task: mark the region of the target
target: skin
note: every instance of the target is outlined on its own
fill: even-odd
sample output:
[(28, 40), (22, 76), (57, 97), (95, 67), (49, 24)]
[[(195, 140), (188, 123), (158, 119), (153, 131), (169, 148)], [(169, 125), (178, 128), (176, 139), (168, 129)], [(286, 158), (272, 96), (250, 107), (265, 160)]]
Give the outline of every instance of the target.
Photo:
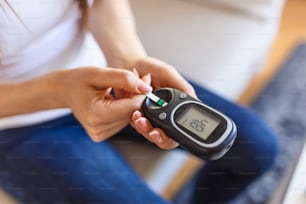
[[(143, 136), (161, 148), (168, 149), (175, 148), (178, 144), (167, 136), (161, 129), (154, 128), (141, 112), (140, 108), (147, 92), (160, 87), (171, 87), (179, 89), (196, 98), (194, 90), (190, 84), (170, 65), (157, 59), (148, 56), (143, 47), (137, 35), (133, 16), (127, 0), (116, 1), (112, 0), (100, 0), (95, 2), (88, 12), (87, 28), (93, 35), (105, 55), (109, 68), (105, 69), (94, 67), (80, 67), (76, 69), (54, 72), (31, 80), (0, 84), (0, 107), (7, 107), (0, 110), (0, 117), (9, 116), (56, 108), (70, 108), (75, 116), (83, 126), (93, 141), (99, 142), (108, 138), (130, 123)], [(116, 95), (115, 99), (109, 94), (113, 88)]]
[[(125, 70), (111, 68), (105, 69), (90, 67), (82, 67), (77, 69), (53, 72), (49, 74), (32, 80), (21, 82), (16, 82), (9, 84), (0, 84), (0, 107), (5, 107), (0, 110), (0, 117), (2, 117), (56, 108), (70, 108), (76, 117), (84, 127), (92, 140), (98, 142), (106, 139), (119, 131), (124, 127), (129, 124), (131, 115), (134, 111), (138, 109), (144, 98), (143, 93), (150, 91), (151, 87), (144, 82), (147, 78), (145, 75), (142, 80), (132, 72)], [(126, 98), (114, 99), (110, 94), (110, 87), (133, 94), (131, 97)]]

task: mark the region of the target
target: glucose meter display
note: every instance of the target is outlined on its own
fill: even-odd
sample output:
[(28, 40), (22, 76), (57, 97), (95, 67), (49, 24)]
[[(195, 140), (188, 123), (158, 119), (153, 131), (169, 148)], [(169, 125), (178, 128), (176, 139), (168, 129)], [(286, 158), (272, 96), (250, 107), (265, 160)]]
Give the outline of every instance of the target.
[(195, 107), (191, 106), (183, 111), (177, 118), (175, 121), (183, 127), (200, 137), (205, 140), (207, 139), (220, 123), (220, 120), (208, 114), (196, 109)]

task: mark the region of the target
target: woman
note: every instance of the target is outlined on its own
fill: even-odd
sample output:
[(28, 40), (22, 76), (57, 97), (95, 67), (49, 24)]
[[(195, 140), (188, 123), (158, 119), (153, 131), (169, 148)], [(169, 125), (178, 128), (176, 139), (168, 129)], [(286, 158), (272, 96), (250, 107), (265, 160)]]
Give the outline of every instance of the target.
[(32, 0), (24, 2), (3, 0), (0, 5), (0, 46), (1, 50), (0, 89), (0, 109), (1, 171), (0, 177), (2, 188), (23, 202), (58, 203), (166, 203), (163, 199), (153, 193), (129, 167), (106, 139), (116, 134), (128, 137), (137, 137), (136, 133), (127, 128), (122, 131), (129, 123), (137, 132), (163, 149), (172, 149), (178, 145), (161, 130), (152, 126), (140, 111), (140, 105), (144, 98), (143, 94), (160, 87), (175, 87), (195, 97), (197, 92), (198, 97), (206, 103), (226, 113), (236, 122), (239, 134), (236, 143), (224, 158), (216, 162), (210, 162), (201, 169), (192, 184), (193, 193), (188, 202), (197, 203), (228, 202), (241, 192), (255, 179), (270, 167), (276, 154), (277, 146), (273, 134), (259, 118), (251, 112), (227, 101), (196, 85), (188, 82), (171, 66), (147, 55), (137, 36), (133, 18), (127, 1), (95, 0), (87, 9), (87, 2), (68, 0), (39, 2)]

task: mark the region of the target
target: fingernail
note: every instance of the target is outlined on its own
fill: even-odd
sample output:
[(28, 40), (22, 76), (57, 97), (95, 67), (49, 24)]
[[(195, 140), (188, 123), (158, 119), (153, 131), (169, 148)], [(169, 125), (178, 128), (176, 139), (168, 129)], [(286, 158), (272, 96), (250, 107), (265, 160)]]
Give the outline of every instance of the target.
[(132, 70), (134, 74), (138, 77), (140, 76), (139, 73), (136, 68), (133, 68)]
[(160, 144), (160, 142), (161, 144), (163, 140), (161, 136), (158, 131), (153, 130), (153, 132), (152, 130), (149, 134), (150, 139), (156, 143)]
[(141, 115), (140, 111), (136, 110), (133, 114), (132, 117), (135, 121), (136, 120), (141, 117)]
[(137, 120), (136, 118), (135, 124), (139, 127), (142, 132), (144, 132), (149, 131), (146, 129), (148, 129), (147, 125), (143, 118), (138, 118)]
[(152, 92), (152, 87), (144, 82), (140, 83), (140, 85), (138, 86), (138, 90), (141, 92), (145, 94)]
[(148, 84), (152, 83), (151, 82), (151, 74), (149, 73), (143, 77), (143, 81)]

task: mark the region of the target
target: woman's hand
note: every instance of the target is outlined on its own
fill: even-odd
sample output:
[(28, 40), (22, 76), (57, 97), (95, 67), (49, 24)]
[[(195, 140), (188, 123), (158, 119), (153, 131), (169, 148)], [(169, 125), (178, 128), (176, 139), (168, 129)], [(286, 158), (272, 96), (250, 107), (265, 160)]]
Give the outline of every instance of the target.
[[(154, 89), (164, 87), (170, 87), (178, 89), (194, 97), (196, 97), (195, 91), (191, 85), (177, 72), (175, 68), (168, 64), (159, 60), (149, 57), (143, 57), (136, 61), (133, 65), (138, 71), (138, 75), (141, 77), (150, 73), (152, 78), (152, 85)], [(145, 118), (141, 112), (137, 110), (133, 113), (132, 118), (132, 125), (138, 132), (144, 136), (149, 140), (153, 142), (161, 148), (164, 149), (170, 149), (174, 148), (179, 145), (173, 140), (166, 135), (161, 129), (153, 127), (150, 123), (147, 118)]]
[(195, 91), (188, 81), (185, 80), (178, 72), (174, 67), (160, 60), (150, 57), (142, 57), (138, 59), (133, 63), (132, 63), (134, 68), (135, 67), (139, 73), (140, 77), (148, 74), (149, 72), (151, 75), (153, 88), (155, 89), (163, 87), (170, 87), (175, 88), (184, 92), (194, 97), (196, 97)]
[[(63, 99), (63, 103), (71, 109), (76, 117), (87, 131), (92, 140), (98, 142), (103, 140), (118, 132), (127, 125), (129, 124), (132, 113), (136, 110), (140, 108), (141, 104), (144, 99), (143, 93), (149, 92), (153, 89), (131, 71), (109, 68), (105, 69), (97, 68), (80, 68), (78, 69), (63, 71), (61, 75), (60, 85), (62, 86), (61, 96)], [(126, 92), (134, 94), (128, 98), (114, 99), (110, 92), (113, 88)]]

